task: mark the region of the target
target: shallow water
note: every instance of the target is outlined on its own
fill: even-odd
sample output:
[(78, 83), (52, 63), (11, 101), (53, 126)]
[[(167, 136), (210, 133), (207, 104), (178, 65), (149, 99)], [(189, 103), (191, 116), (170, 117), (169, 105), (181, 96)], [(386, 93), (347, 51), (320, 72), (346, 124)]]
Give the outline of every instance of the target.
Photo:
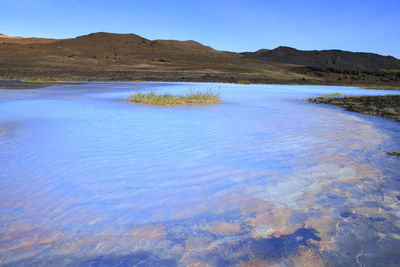
[[(305, 102), (305, 98), (334, 93), (365, 95), (397, 93), (346, 87), (307, 86), (158, 83), (125, 83), (109, 82), (61, 86), (35, 90), (0, 90), (0, 265), (21, 266), (55, 265), (60, 266), (355, 266), (398, 266), (400, 262), (400, 159), (386, 154), (386, 151), (400, 151), (400, 124), (392, 120), (349, 112), (340, 108)], [(132, 104), (123, 100), (134, 90), (157, 90), (172, 92), (186, 92), (188, 87), (202, 89), (219, 86), (223, 103), (216, 105), (161, 107)]]

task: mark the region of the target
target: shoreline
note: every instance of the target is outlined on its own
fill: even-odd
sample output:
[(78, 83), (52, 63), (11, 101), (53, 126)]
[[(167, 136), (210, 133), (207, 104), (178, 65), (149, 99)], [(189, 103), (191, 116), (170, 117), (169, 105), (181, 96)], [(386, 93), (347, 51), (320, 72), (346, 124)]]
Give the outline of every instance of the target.
[[(245, 81), (252, 84), (270, 84), (293, 85), (316, 85), (339, 86), (351, 86), (369, 89), (394, 90), (400, 90), (400, 80), (384, 78), (376, 76), (364, 76), (364, 74), (350, 76), (345, 79), (340, 79), (335, 76), (330, 76), (326, 73), (306, 74), (291, 72), (286, 75), (265, 73), (261, 73), (257, 70), (244, 72), (231, 71), (199, 70), (120, 70), (95, 69), (91, 70), (79, 69), (20, 69), (0, 69), (0, 81), (39, 81), (43, 84), (53, 84), (53, 80), (61, 82), (104, 81), (133, 81), (166, 82), (191, 82), (214, 83), (239, 83)], [(37, 83), (32, 83), (38, 88)]]
[(0, 90), (21, 90), (34, 89), (38, 89), (45, 88), (51, 86), (60, 85), (79, 84), (77, 83), (73, 83), (65, 81), (55, 82), (27, 82), (20, 80), (1, 80), (0, 78)]
[(396, 121), (400, 122), (400, 95), (381, 95), (379, 96), (324, 96), (313, 98), (308, 98), (307, 101), (312, 102), (318, 104), (326, 104), (338, 106), (344, 108), (349, 111), (370, 115), (373, 115), (392, 119)]
[(40, 82), (24, 81), (25, 79), (0, 79), (0, 89), (7, 90), (39, 89), (51, 86), (64, 85), (68, 85), (87, 82), (181, 82), (217, 83), (229, 83), (241, 85), (261, 84), (276, 85), (304, 85), (327, 86), (333, 86), (356, 87), (368, 90), (381, 90), (400, 91), (400, 86), (396, 86), (379, 84), (374, 85), (370, 84), (339, 83), (329, 82), (331, 81), (316, 83), (312, 81), (294, 80), (288, 80), (284, 81), (280, 80), (250, 80), (251, 83), (245, 84), (240, 83), (241, 80), (230, 80), (232, 81), (219, 80), (186, 79), (156, 79), (134, 80), (129, 80), (123, 79), (119, 80), (111, 79), (79, 79), (75, 80), (64, 79), (54, 82)]

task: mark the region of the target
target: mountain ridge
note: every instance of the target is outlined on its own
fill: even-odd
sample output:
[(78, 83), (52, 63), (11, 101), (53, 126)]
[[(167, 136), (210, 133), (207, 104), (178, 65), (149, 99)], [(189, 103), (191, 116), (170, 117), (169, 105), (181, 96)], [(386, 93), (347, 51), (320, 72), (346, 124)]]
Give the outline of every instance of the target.
[(384, 69), (400, 69), (400, 60), (392, 56), (386, 56), (368, 52), (354, 52), (336, 49), (322, 50), (300, 50), (293, 48), (284, 46), (280, 46), (274, 49), (261, 49), (254, 52), (243, 52), (241, 54), (247, 57), (259, 59), (268, 62), (274, 62), (307, 66), (330, 68), (344, 69), (375, 70), (373, 71)]
[[(369, 52), (355, 52), (338, 49), (312, 50), (302, 50), (286, 46), (280, 46), (273, 49), (262, 48), (253, 52), (243, 52), (239, 53), (227, 51), (220, 51), (193, 40), (180, 41), (178, 40), (164, 40), (160, 39), (152, 40), (147, 39), (135, 34), (122, 34), (102, 32), (96, 32), (72, 38), (60, 39), (28, 37), (12, 37), (4, 34), (0, 34), (0, 43), (33, 44), (50, 44), (50, 46), (85, 46), (85, 41), (91, 45), (95, 49), (99, 47), (103, 48), (116, 48), (116, 42), (130, 42), (131, 48), (143, 46), (143, 44), (147, 44), (155, 48), (160, 46), (166, 48), (170, 48), (206, 53), (223, 54), (238, 57), (245, 57), (259, 60), (269, 62), (317, 67), (345, 69), (375, 70), (384, 69), (400, 69), (400, 60), (393, 56), (387, 55), (387, 56)], [(89, 42), (98, 41), (99, 44)]]

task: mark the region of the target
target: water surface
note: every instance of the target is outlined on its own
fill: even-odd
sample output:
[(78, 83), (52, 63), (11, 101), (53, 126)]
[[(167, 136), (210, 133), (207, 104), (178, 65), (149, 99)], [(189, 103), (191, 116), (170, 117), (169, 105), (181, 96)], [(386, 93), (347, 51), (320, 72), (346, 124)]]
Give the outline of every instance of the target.
[[(397, 122), (387, 119), (349, 112), (340, 108), (305, 102), (305, 98), (334, 93), (369, 95), (396, 93), (347, 87), (316, 86), (257, 85), (105, 82), (51, 87), (37, 90), (0, 90), (0, 265), (21, 266), (55, 265), (60, 266), (348, 266), (400, 266), (400, 178), (400, 158), (387, 155), (386, 151), (400, 151), (400, 128)], [(134, 104), (123, 101), (135, 90), (160, 90), (174, 93), (187, 92), (188, 88), (206, 89), (219, 87), (223, 103), (216, 105), (201, 105), (170, 107), (159, 107)]]

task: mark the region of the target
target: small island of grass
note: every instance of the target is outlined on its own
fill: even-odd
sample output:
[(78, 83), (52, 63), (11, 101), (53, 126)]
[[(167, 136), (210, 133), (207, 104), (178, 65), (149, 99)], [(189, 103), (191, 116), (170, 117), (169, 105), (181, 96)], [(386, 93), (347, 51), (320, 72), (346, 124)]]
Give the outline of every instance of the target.
[(182, 105), (191, 104), (209, 104), (220, 103), (221, 101), (219, 96), (219, 92), (215, 90), (210, 89), (203, 92), (203, 91), (190, 92), (186, 94), (182, 95), (175, 95), (167, 93), (160, 94), (154, 91), (150, 92), (137, 92), (128, 98), (128, 101), (134, 103), (151, 105), (166, 106)]

